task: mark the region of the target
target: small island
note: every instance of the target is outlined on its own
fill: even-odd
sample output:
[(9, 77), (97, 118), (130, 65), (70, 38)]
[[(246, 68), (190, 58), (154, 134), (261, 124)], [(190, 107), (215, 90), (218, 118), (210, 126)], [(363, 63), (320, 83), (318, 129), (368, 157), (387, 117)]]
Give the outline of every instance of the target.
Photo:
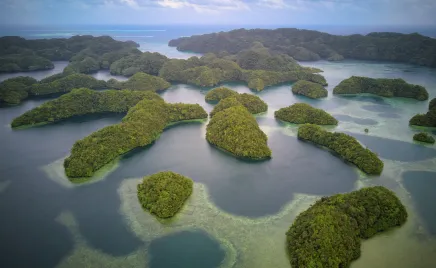
[(129, 77), (136, 73), (141, 72), (157, 76), (164, 63), (169, 60), (166, 56), (156, 52), (153, 53), (149, 52), (145, 52), (141, 53), (136, 53), (127, 55), (113, 62), (110, 66), (110, 73), (114, 75), (121, 75)]
[(172, 104), (165, 103), (162, 99), (143, 99), (130, 109), (127, 114), (120, 123), (103, 128), (80, 140), (76, 141), (71, 150), (70, 156), (65, 159), (64, 164), (66, 174), (72, 181), (75, 178), (91, 177), (95, 172), (111, 161), (124, 154), (136, 148), (147, 146), (157, 140), (166, 127), (177, 122), (186, 120), (203, 119), (207, 118), (207, 113), (199, 104), (184, 104), (180, 103)]
[(286, 234), (287, 240), (287, 249), (290, 256), (291, 266), (296, 268), (317, 267), (330, 268), (349, 267), (351, 262), (359, 258), (361, 254), (361, 239), (368, 239), (377, 234), (402, 225), (406, 222), (408, 215), (404, 206), (393, 192), (382, 186), (367, 187), (347, 194), (339, 194), (322, 198), (305, 211), (299, 214)]
[(301, 95), (305, 96), (309, 98), (315, 99), (327, 97), (328, 93), (327, 91), (322, 85), (307, 81), (302, 80), (298, 81), (292, 85), (292, 91), (294, 94)]
[(340, 82), (333, 90), (333, 94), (340, 95), (350, 95), (366, 93), (368, 94), (372, 94), (384, 97), (397, 97), (412, 98), (421, 101), (427, 100), (429, 96), (427, 90), (423, 87), (419, 85), (408, 84), (407, 82), (402, 79), (394, 79), (380, 78), (378, 79), (365, 77), (353, 76)]
[(418, 114), (414, 116), (410, 119), (409, 124), (412, 125), (427, 127), (436, 127), (436, 98), (435, 98), (430, 101), (429, 105), (429, 109), (427, 113), (425, 114)]
[(217, 87), (219, 88), (215, 88), (207, 92), (205, 99), (206, 102), (215, 103), (219, 102), (219, 101), (228, 97), (234, 96), (234, 97), (238, 95), (238, 93), (237, 92), (226, 87)]
[(311, 124), (306, 124), (299, 127), (298, 132), (298, 138), (302, 140), (309, 141), (315, 144), (326, 147), (336, 153), (342, 158), (355, 165), (364, 172), (370, 175), (381, 175), (384, 165), (375, 153), (364, 147), (353, 137), (343, 133), (332, 133), (322, 129), (320, 126)]
[(308, 104), (304, 103), (297, 103), (288, 107), (279, 109), (280, 110), (275, 111), (275, 118), (287, 122), (297, 124), (307, 124), (305, 123), (320, 125), (337, 125), (338, 121), (332, 116), (328, 113), (321, 109), (314, 108)]
[[(268, 108), (267, 104), (259, 97), (255, 95), (245, 93), (239, 94), (236, 92), (227, 88), (218, 88), (210, 91), (209, 97), (213, 96), (213, 99), (219, 100), (219, 103), (215, 106), (213, 110), (210, 114), (211, 117), (218, 112), (233, 106), (243, 105), (250, 113), (255, 114), (266, 112)], [(205, 98), (208, 98), (207, 94)], [(230, 97), (224, 97), (228, 95)]]
[(420, 132), (422, 133), (418, 133), (413, 136), (413, 140), (425, 143), (433, 144), (435, 143), (435, 139), (430, 135), (428, 133)]
[(12, 121), (11, 126), (14, 128), (19, 127), (45, 124), (59, 121), (76, 116), (100, 113), (125, 113), (143, 99), (156, 100), (162, 100), (162, 98), (154, 92), (148, 91), (114, 90), (109, 90), (100, 92), (84, 88), (73, 89), (70, 93), (63, 95), (56, 99), (48, 101), (37, 107), (26, 112)]
[(55, 75), (53, 82), (50, 78), (44, 81), (51, 81), (33, 84), (30, 90), (30, 94), (35, 96), (55, 94), (56, 93), (69, 93), (72, 89), (77, 88), (102, 89), (107, 88), (106, 82), (102, 80), (98, 80), (91, 76), (83, 74), (76, 73), (64, 76), (59, 76)]
[(241, 105), (237, 105), (223, 110), (214, 114), (214, 115), (207, 126), (206, 138), (208, 142), (238, 157), (258, 160), (271, 158), (271, 151), (267, 144), (267, 137), (259, 127), (256, 120), (245, 107)]
[(24, 99), (28, 98), (30, 90), (32, 85), (37, 83), (37, 80), (33, 78), (25, 76), (18, 76), (20, 77), (11, 78), (4, 81), (0, 83), (0, 103), (5, 102), (3, 103), (11, 104), (15, 105), (20, 103)]
[(193, 191), (193, 183), (192, 179), (170, 171), (165, 171), (144, 177), (141, 183), (137, 185), (138, 199), (144, 209), (160, 218), (169, 218), (175, 216), (182, 207)]
[(153, 91), (155, 92), (164, 90), (170, 87), (171, 84), (159, 77), (140, 72), (133, 75), (126, 81), (121, 82), (114, 79), (110, 79), (107, 83), (108, 88), (121, 89), (139, 90), (148, 91)]

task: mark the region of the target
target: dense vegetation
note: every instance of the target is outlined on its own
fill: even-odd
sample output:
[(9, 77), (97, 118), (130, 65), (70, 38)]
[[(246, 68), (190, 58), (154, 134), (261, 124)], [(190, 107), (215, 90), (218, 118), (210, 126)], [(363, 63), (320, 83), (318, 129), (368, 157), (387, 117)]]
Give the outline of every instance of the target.
[(426, 143), (431, 143), (431, 144), (435, 143), (435, 139), (430, 135), (427, 133), (426, 133), (420, 132), (422, 133), (418, 133), (413, 136), (413, 140)]
[(196, 57), (192, 57), (186, 60), (180, 59), (171, 59), (165, 62), (159, 73), (159, 76), (170, 82), (178, 82), (192, 84), (199, 86), (210, 87), (215, 86), (223, 82), (246, 82), (250, 88), (257, 91), (262, 91), (265, 87), (286, 82), (294, 82), (300, 80), (306, 80), (325, 85), (327, 84), (325, 78), (319, 74), (315, 74), (316, 70), (301, 67), (297, 64), (294, 69), (287, 71), (257, 70), (250, 70), (241, 68), (232, 58), (228, 56), (220, 58), (213, 54), (206, 54), (200, 58)]
[(205, 97), (206, 102), (218, 102), (225, 98), (233, 96), (235, 97), (239, 94), (237, 92), (226, 87), (218, 87), (208, 91)]
[(62, 96), (56, 99), (46, 102), (40, 106), (26, 112), (12, 121), (11, 127), (18, 127), (26, 125), (31, 125), (55, 122), (75, 116), (88, 114), (109, 112), (118, 113), (126, 113), (129, 109), (137, 104), (141, 99), (158, 100), (162, 98), (150, 91), (113, 90), (109, 90), (101, 92), (94, 91), (86, 88), (79, 89), (74, 89), (69, 93)]
[[(223, 110), (215, 114), (210, 121), (207, 127), (206, 138), (210, 143), (239, 157), (255, 159), (265, 159), (271, 157), (271, 151), (267, 144), (267, 137), (259, 127), (254, 117), (250, 114), (246, 108), (241, 105), (237, 105)], [(223, 101), (229, 99), (229, 98), (222, 100)]]
[(139, 90), (146, 91), (155, 91), (153, 92), (164, 90), (170, 87), (172, 85), (160, 77), (151, 75), (144, 73), (137, 73), (132, 76), (126, 81), (121, 82), (114, 79), (110, 79), (107, 83), (108, 88), (122, 89)]
[(430, 101), (429, 106), (429, 111), (425, 114), (418, 114), (412, 117), (409, 122), (410, 125), (424, 126), (427, 127), (436, 127), (436, 98), (435, 98)]
[(71, 91), (72, 89), (77, 88), (102, 89), (106, 87), (106, 82), (102, 80), (98, 80), (91, 76), (83, 74), (74, 73), (70, 75), (64, 76), (51, 82), (45, 83), (38, 83), (33, 85), (29, 92), (33, 95), (44, 95), (58, 93), (66, 93)]
[(343, 133), (332, 133), (324, 130), (319, 126), (311, 124), (306, 124), (299, 127), (298, 132), (298, 138), (300, 139), (309, 141), (319, 145), (327, 147), (336, 153), (341, 157), (357, 166), (360, 169), (366, 173), (372, 175), (377, 175), (381, 174), (384, 165), (377, 155), (368, 149), (363, 147), (355, 138)]
[(111, 74), (117, 75), (130, 76), (136, 73), (141, 72), (153, 75), (158, 75), (160, 70), (165, 62), (169, 60), (166, 56), (158, 53), (145, 52), (141, 54), (137, 54), (129, 55), (120, 59), (116, 61), (111, 64), (110, 69)]
[(102, 69), (109, 69), (110, 64), (117, 60), (131, 54), (142, 53), (136, 49), (139, 45), (131, 41), (124, 42), (115, 40), (108, 36), (101, 36), (97, 37), (89, 36), (76, 36), (66, 39), (59, 38), (53, 39), (43, 39), (27, 40), (23, 38), (14, 36), (0, 37), (0, 72), (13, 72), (42, 70), (54, 68), (52, 61), (67, 60), (72, 63), (66, 68), (67, 74), (76, 73), (90, 73)]
[(357, 34), (347, 36), (333, 35), (321, 32), (309, 30), (302, 30), (294, 28), (280, 28), (275, 30), (261, 29), (239, 29), (230, 31), (178, 38), (170, 41), (169, 45), (175, 47), (181, 51), (191, 51), (201, 53), (237, 54), (260, 43), (274, 53), (282, 53), (301, 61), (310, 61), (322, 59), (334, 61), (345, 59), (351, 59), (401, 62), (436, 67), (436, 40), (416, 33), (411, 34), (389, 33), (371, 33), (364, 36)]
[(193, 189), (193, 182), (191, 179), (179, 174), (169, 171), (165, 171), (144, 177), (142, 182), (137, 187), (139, 201), (144, 209), (160, 218), (168, 218), (172, 217), (181, 209), (185, 202), (192, 193)]
[(0, 103), (3, 102), (10, 104), (19, 104), (22, 100), (27, 98), (29, 94), (31, 86), (38, 82), (34, 78), (21, 76), (20, 77), (12, 78), (6, 80), (0, 83)]
[(298, 81), (292, 85), (292, 92), (295, 94), (301, 95), (314, 99), (320, 98), (327, 97), (328, 93), (327, 91), (322, 85), (307, 81), (301, 80), (299, 81)]
[(290, 257), (291, 266), (296, 268), (300, 267), (327, 268), (349, 267), (351, 262), (359, 258), (361, 253), (361, 239), (368, 239), (379, 233), (404, 224), (407, 219), (407, 211), (396, 195), (391, 191), (381, 186), (364, 188), (347, 194), (339, 194), (328, 197), (324, 197), (298, 216), (286, 234), (287, 238), (287, 246)]
[(389, 79), (383, 78), (377, 79), (364, 77), (353, 76), (340, 82), (333, 90), (333, 94), (355, 94), (366, 93), (378, 95), (384, 97), (396, 97), (413, 98), (422, 101), (428, 99), (428, 92), (423, 86), (409, 84), (402, 79)]
[(275, 112), (275, 118), (288, 122), (296, 124), (305, 124), (307, 123), (319, 125), (337, 125), (338, 121), (332, 116), (328, 113), (321, 109), (314, 108), (308, 104), (304, 103), (297, 103), (292, 105), (285, 108), (280, 109)]
[(135, 148), (147, 146), (159, 138), (160, 135), (166, 126), (172, 123), (184, 120), (199, 119), (207, 118), (207, 114), (201, 106), (197, 104), (168, 104), (161, 100), (155, 100), (143, 99), (130, 109), (127, 114), (123, 119), (121, 123), (103, 128), (80, 140), (74, 144), (69, 157), (65, 159), (64, 165), (67, 176), (71, 178), (86, 177), (90, 177), (99, 169), (119, 156)]

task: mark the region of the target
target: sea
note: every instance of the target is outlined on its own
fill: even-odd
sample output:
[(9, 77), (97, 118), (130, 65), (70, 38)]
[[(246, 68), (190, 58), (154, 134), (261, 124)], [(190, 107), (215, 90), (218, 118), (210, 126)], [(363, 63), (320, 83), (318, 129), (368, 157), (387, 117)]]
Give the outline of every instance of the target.
[[(431, 98), (436, 97), (436, 69), (399, 63), (346, 60), (342, 62), (302, 62), (301, 65), (321, 68), (328, 83), (329, 96), (321, 100), (313, 100), (291, 94), (291, 83), (269, 87), (261, 92), (253, 92), (243, 83), (222, 84), (240, 93), (256, 94), (268, 104), (268, 112), (255, 116), (261, 128), (268, 136), (268, 144), (272, 151), (272, 159), (259, 162), (238, 159), (209, 145), (205, 138), (207, 122), (186, 123), (169, 127), (153, 145), (134, 150), (107, 165), (87, 183), (73, 184), (65, 176), (62, 165), (74, 142), (100, 129), (120, 122), (124, 114), (83, 116), (48, 125), (16, 130), (11, 129), (10, 123), (15, 117), (54, 98), (50, 97), (26, 100), (21, 105), (0, 107), (0, 267), (10, 268), (41, 267), (117, 267), (188, 268), (235, 267), (239, 268), (290, 267), (285, 245), (286, 233), (297, 215), (323, 196), (349, 192), (364, 187), (382, 185), (394, 191), (406, 207), (409, 216), (406, 224), (362, 242), (360, 258), (352, 263), (351, 268), (375, 267), (421, 268), (436, 267), (436, 194), (436, 146), (413, 142), (412, 136), (421, 130), (436, 136), (436, 129), (412, 128), (407, 124), (412, 115), (427, 112), (428, 101), (370, 96), (340, 97), (331, 95), (333, 88), (342, 80), (354, 75), (382, 78), (403, 78), (408, 82), (426, 87)], [(369, 176), (325, 150), (296, 139), (298, 126), (277, 121), (274, 117), (274, 111), (298, 102), (304, 102), (327, 111), (339, 120), (339, 125), (329, 130), (350, 134), (365, 146), (378, 154), (385, 166), (381, 176)], [(17, 35), (30, 39), (43, 38), (66, 38), (76, 35), (108, 35), (118, 40), (132, 40), (140, 44), (140, 50), (158, 52), (173, 58), (186, 58), (200, 54), (181, 52), (167, 45), (169, 40), (179, 37), (242, 28), (272, 28), (259, 26), (192, 26), (160, 26), (122, 25), (82, 26), (0, 26), (0, 36)], [(194, 179), (194, 192), (175, 219), (160, 221), (141, 209), (136, 194), (136, 187), (142, 177), (167, 169)], [(417, 32), (436, 38), (436, 29), (429, 27), (408, 27), (302, 26), (282, 25), (276, 27), (292, 27), (318, 30), (336, 34), (366, 34), (374, 31)], [(197, 103), (210, 113), (214, 105), (205, 102), (204, 96), (211, 89), (182, 84), (175, 84), (160, 94), (169, 103)], [(69, 62), (56, 62), (53, 70), (0, 75), (0, 81), (20, 75), (27, 75), (40, 79), (61, 71)], [(92, 75), (100, 79), (127, 79), (112, 76), (107, 70)]]

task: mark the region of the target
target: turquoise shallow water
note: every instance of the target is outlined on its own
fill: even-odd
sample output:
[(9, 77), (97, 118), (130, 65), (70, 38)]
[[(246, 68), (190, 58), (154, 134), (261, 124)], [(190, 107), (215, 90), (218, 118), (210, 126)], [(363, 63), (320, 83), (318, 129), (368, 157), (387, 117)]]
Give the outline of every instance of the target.
[[(341, 80), (353, 75), (376, 77), (403, 78), (411, 83), (417, 83), (427, 87), (431, 97), (436, 97), (436, 70), (400, 64), (349, 61), (336, 63), (320, 62), (303, 64), (321, 68), (329, 84), (329, 96), (322, 100), (312, 100), (291, 94), (291, 83), (268, 88), (262, 92), (254, 93), (243, 84), (226, 84), (237, 91), (256, 94), (268, 103), (268, 112), (256, 117), (262, 129), (269, 137), (268, 143), (274, 155), (270, 161), (254, 162), (239, 160), (210, 146), (205, 139), (205, 123), (193, 123), (174, 126), (166, 130), (155, 144), (146, 148), (135, 150), (114, 163), (88, 185), (71, 185), (62, 174), (62, 159), (67, 156), (74, 142), (105, 126), (120, 122), (122, 115), (83, 117), (51, 125), (21, 130), (11, 130), (9, 124), (13, 118), (47, 100), (43, 99), (26, 101), (20, 106), (0, 108), (0, 140), (2, 151), (0, 158), (0, 212), (3, 216), (0, 231), (0, 266), (8, 267), (174, 267), (171, 261), (177, 260), (186, 267), (289, 267), (284, 248), (284, 234), (297, 214), (321, 196), (350, 191), (364, 186), (383, 185), (395, 191), (406, 205), (410, 215), (408, 222), (404, 227), (364, 242), (362, 257), (351, 267), (435, 267), (435, 240), (436, 219), (432, 191), (436, 177), (436, 147), (413, 143), (412, 135), (420, 130), (408, 127), (408, 120), (413, 115), (427, 110), (428, 102), (400, 99), (389, 99), (371, 96), (339, 97), (331, 95), (332, 90)], [(296, 139), (296, 126), (279, 122), (274, 119), (274, 111), (297, 102), (305, 102), (328, 111), (340, 121), (339, 126), (330, 130), (347, 132), (376, 153), (386, 162), (382, 176), (367, 178), (354, 167), (325, 151)], [(160, 223), (139, 208), (135, 194), (135, 186), (139, 178), (163, 170), (174, 170), (195, 180), (194, 194), (180, 215), (170, 222)], [(200, 103), (208, 112), (214, 107), (203, 100), (207, 90), (178, 83), (160, 94), (168, 102)], [(161, 43), (141, 48), (167, 52), (168, 56), (181, 54)], [(54, 71), (25, 73), (39, 79), (62, 70), (63, 63), (57, 63)], [(93, 76), (106, 80), (112, 77), (108, 72), (99, 72)], [(192, 248), (202, 252), (201, 259), (193, 254)], [(1, 75), (0, 80), (13, 76)]]

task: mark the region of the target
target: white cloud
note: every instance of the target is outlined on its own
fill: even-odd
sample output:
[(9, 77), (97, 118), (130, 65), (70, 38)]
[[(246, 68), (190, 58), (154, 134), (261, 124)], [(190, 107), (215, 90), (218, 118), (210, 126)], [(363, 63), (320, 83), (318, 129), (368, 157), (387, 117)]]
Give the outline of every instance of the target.
[(137, 0), (120, 0), (120, 2), (126, 4), (131, 7), (136, 8), (139, 6), (137, 2), (135, 1)]

